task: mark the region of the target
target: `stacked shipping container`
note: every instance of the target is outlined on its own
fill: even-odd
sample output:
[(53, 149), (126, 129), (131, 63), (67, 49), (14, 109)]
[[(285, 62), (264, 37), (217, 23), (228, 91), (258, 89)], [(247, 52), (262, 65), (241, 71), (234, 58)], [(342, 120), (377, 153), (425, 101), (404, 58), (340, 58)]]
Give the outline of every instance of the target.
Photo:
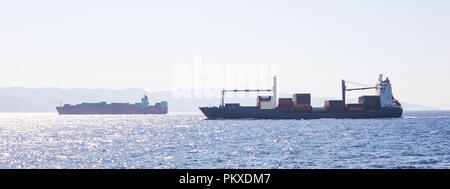
[(292, 98), (279, 98), (278, 107), (279, 110), (282, 111), (292, 111), (294, 107), (294, 104)]
[(293, 98), (292, 99), (294, 104), (294, 108), (297, 110), (310, 111), (312, 110), (311, 101), (311, 94), (307, 93), (302, 93), (298, 94), (293, 94)]
[(344, 102), (341, 100), (328, 100), (324, 102), (324, 109), (328, 111), (343, 111), (345, 106)]
[[(377, 111), (380, 106), (380, 101), (379, 96), (360, 96), (358, 104), (345, 104), (343, 100), (325, 100), (323, 110), (327, 111), (340, 112), (345, 110), (352, 111), (361, 111), (365, 110), (372, 111)], [(282, 111), (290, 111), (294, 110), (307, 111), (312, 111), (311, 100), (311, 94), (307, 93), (301, 93), (297, 94), (293, 94), (293, 98), (278, 98), (278, 109)], [(258, 96), (257, 101), (258, 106), (262, 109), (273, 109), (273, 100), (274, 100), (272, 96)], [(318, 109), (315, 111), (323, 111)]]
[(378, 109), (380, 106), (380, 101), (379, 96), (362, 96), (360, 97), (359, 98), (359, 102), (357, 103), (362, 104), (362, 105), (364, 109)]
[(311, 94), (307, 93), (303, 93), (301, 94), (293, 94), (293, 100), (295, 104), (311, 104)]

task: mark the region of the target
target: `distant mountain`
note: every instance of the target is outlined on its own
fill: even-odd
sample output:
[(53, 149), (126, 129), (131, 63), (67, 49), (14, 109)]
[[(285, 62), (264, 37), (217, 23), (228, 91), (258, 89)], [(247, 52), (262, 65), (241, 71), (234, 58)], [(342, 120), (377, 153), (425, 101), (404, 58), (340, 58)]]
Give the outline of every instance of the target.
[[(105, 101), (109, 103), (114, 102), (126, 102), (133, 103), (140, 102), (140, 98), (144, 95), (147, 95), (151, 104), (164, 100), (169, 102), (169, 112), (199, 112), (198, 106), (217, 106), (221, 103), (220, 90), (208, 90), (202, 91), (198, 90), (176, 91), (148, 92), (142, 89), (135, 88), (123, 89), (86, 89), (76, 88), (70, 89), (48, 88), (32, 88), (10, 87), (8, 88), (0, 88), (0, 112), (56, 112), (55, 107), (61, 104), (78, 104), (84, 102), (98, 102)], [(237, 94), (228, 94), (225, 99), (226, 103), (236, 102), (248, 106), (256, 105), (256, 99), (257, 93), (248, 94), (244, 93)], [(413, 104), (403, 104), (405, 110), (438, 110), (435, 108)], [(312, 97), (312, 106), (323, 106), (323, 101), (332, 98), (316, 98)], [(281, 93), (278, 97), (291, 97), (291, 95)], [(262, 93), (259, 95), (268, 95), (271, 93)]]
[(103, 101), (112, 102), (140, 102), (140, 98), (144, 95), (149, 95), (147, 91), (140, 89), (123, 89), (119, 90), (109, 89), (70, 89), (48, 88), (28, 88), (13, 87), (9, 88), (0, 88), (0, 112), (56, 112), (55, 107), (61, 103), (68, 104), (77, 104), (83, 102), (99, 102)]
[(408, 111), (425, 111), (436, 110), (440, 110), (437, 108), (421, 105), (415, 104), (409, 104), (406, 103), (402, 104), (403, 108)]
[(19, 97), (7, 95), (0, 94), (0, 112), (45, 112), (45, 110), (40, 108), (39, 107), (24, 99)]

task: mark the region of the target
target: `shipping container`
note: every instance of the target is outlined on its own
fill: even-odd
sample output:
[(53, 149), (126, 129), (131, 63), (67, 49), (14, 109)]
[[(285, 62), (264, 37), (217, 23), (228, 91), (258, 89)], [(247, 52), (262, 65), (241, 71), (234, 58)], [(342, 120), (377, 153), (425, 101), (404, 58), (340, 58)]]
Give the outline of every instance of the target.
[(359, 104), (370, 105), (378, 105), (380, 101), (379, 98), (379, 96), (361, 96), (360, 98), (359, 96), (358, 102)]
[(293, 103), (292, 98), (279, 98), (278, 109), (282, 111), (292, 111), (293, 109)]
[(312, 110), (312, 106), (308, 104), (294, 104), (294, 109), (297, 110), (310, 111)]
[(343, 104), (345, 103), (341, 100), (328, 100), (324, 102), (328, 102), (330, 104)]
[(293, 102), (292, 98), (279, 98), (278, 101), (279, 99), (279, 103), (277, 104), (293, 104)]
[(312, 106), (309, 104), (294, 104), (294, 107), (299, 108), (309, 108)]
[(127, 103), (112, 103), (109, 105), (107, 105), (113, 108), (126, 108), (131, 106), (131, 104)]
[(326, 104), (325, 107), (345, 107), (344, 104)]
[(341, 108), (345, 107), (345, 105), (343, 101), (341, 100), (328, 100), (324, 102), (324, 107), (336, 107), (340, 108), (343, 107)]
[(358, 103), (362, 105), (364, 109), (371, 109), (375, 110), (380, 108), (380, 101), (379, 96), (363, 96), (359, 97)]
[(346, 104), (346, 107), (349, 108), (355, 108), (353, 107), (357, 108), (361, 108), (364, 106), (361, 104)]
[(311, 104), (311, 94), (307, 93), (300, 93), (298, 94), (293, 94), (293, 98), (294, 104)]

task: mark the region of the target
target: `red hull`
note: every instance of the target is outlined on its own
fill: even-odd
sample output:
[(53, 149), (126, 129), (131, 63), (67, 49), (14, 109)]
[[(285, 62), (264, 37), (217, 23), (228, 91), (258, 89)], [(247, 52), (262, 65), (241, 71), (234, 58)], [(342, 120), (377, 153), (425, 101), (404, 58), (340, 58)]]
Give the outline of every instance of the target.
[(169, 111), (167, 107), (164, 108), (160, 107), (147, 107), (143, 108), (133, 107), (116, 107), (118, 108), (112, 107), (75, 107), (71, 106), (73, 107), (56, 107), (57, 110), (59, 114), (165, 114)]

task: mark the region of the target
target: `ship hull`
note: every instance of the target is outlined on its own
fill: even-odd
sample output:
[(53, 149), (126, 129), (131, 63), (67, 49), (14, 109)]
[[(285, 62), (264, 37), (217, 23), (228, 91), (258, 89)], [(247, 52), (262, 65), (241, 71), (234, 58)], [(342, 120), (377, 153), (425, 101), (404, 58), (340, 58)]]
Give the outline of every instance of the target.
[(165, 114), (168, 112), (168, 108), (149, 107), (147, 108), (137, 108), (133, 107), (127, 108), (100, 108), (80, 107), (56, 107), (57, 110), (59, 114)]
[(340, 112), (324, 111), (281, 111), (277, 109), (260, 109), (257, 107), (235, 107), (231, 108), (227, 107), (200, 107), (200, 109), (207, 118), (208, 119), (311, 119), (334, 118), (353, 118), (357, 119), (368, 118), (396, 118), (401, 117), (403, 111), (401, 108), (387, 109), (356, 111), (344, 111)]

